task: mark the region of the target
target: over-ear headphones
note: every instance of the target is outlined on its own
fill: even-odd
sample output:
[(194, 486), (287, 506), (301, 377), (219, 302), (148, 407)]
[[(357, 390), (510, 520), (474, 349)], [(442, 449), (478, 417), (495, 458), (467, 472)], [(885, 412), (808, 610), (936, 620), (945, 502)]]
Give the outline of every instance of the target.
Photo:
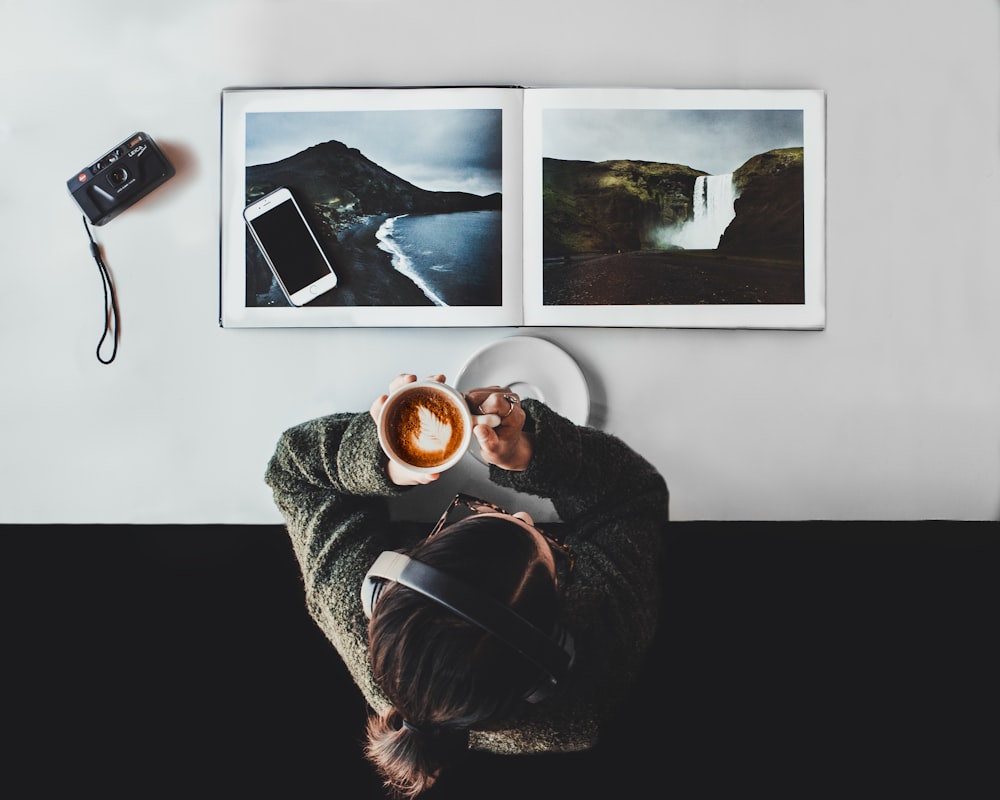
[(525, 700), (534, 704), (550, 696), (565, 683), (574, 661), (575, 651), (571, 634), (559, 625), (549, 636), (511, 609), (486, 594), (477, 591), (465, 583), (429, 565), (397, 552), (387, 551), (380, 554), (366, 575), (361, 591), (364, 614), (370, 619), (379, 595), (388, 581), (400, 583), (445, 607), (509, 645), (542, 671), (544, 679), (524, 695)]

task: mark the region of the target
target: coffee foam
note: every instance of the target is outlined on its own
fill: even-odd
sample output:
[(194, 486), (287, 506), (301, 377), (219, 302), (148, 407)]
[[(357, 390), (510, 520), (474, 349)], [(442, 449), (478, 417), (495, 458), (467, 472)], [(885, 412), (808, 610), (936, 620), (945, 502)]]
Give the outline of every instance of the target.
[(442, 464), (452, 457), (461, 445), (464, 433), (464, 425), (462, 417), (450, 399), (446, 395), (431, 388), (418, 388), (406, 392), (394, 402), (387, 420), (387, 434), (392, 447), (403, 461), (417, 467), (434, 467)]

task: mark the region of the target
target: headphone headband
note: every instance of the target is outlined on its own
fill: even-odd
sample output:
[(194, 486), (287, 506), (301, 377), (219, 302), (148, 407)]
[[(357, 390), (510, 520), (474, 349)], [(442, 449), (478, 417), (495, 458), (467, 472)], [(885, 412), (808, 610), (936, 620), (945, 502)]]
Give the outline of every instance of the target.
[(386, 551), (381, 553), (367, 573), (362, 589), (362, 602), (365, 614), (369, 619), (385, 581), (393, 581), (402, 584), (441, 605), (509, 645), (547, 674), (547, 684), (534, 690), (525, 698), (530, 702), (537, 702), (549, 694), (553, 688), (566, 678), (573, 661), (573, 639), (566, 631), (560, 631), (560, 641), (553, 639), (508, 607), (457, 579), (431, 566), (397, 552)]

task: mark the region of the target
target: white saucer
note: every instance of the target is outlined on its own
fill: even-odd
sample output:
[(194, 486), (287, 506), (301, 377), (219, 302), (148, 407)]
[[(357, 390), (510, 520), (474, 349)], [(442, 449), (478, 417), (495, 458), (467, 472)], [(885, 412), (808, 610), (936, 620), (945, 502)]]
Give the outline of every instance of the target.
[(483, 347), (468, 359), (456, 378), (454, 385), (460, 392), (492, 385), (508, 387), (520, 397), (540, 400), (561, 415), (580, 425), (586, 425), (590, 411), (590, 393), (584, 374), (572, 357), (554, 343), (541, 338), (515, 335)]

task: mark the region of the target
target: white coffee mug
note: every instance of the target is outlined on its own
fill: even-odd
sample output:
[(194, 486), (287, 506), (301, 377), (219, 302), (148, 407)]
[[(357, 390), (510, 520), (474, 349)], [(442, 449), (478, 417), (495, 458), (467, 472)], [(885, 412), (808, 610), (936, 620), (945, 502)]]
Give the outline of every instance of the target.
[(473, 438), (472, 429), (479, 424), (496, 424), (497, 415), (475, 415), (471, 413), (464, 395), (452, 387), (434, 380), (423, 380), (402, 385), (389, 395), (378, 416), (377, 424), (379, 443), (388, 458), (410, 471), (426, 474), (442, 472), (456, 465), (469, 449)]

